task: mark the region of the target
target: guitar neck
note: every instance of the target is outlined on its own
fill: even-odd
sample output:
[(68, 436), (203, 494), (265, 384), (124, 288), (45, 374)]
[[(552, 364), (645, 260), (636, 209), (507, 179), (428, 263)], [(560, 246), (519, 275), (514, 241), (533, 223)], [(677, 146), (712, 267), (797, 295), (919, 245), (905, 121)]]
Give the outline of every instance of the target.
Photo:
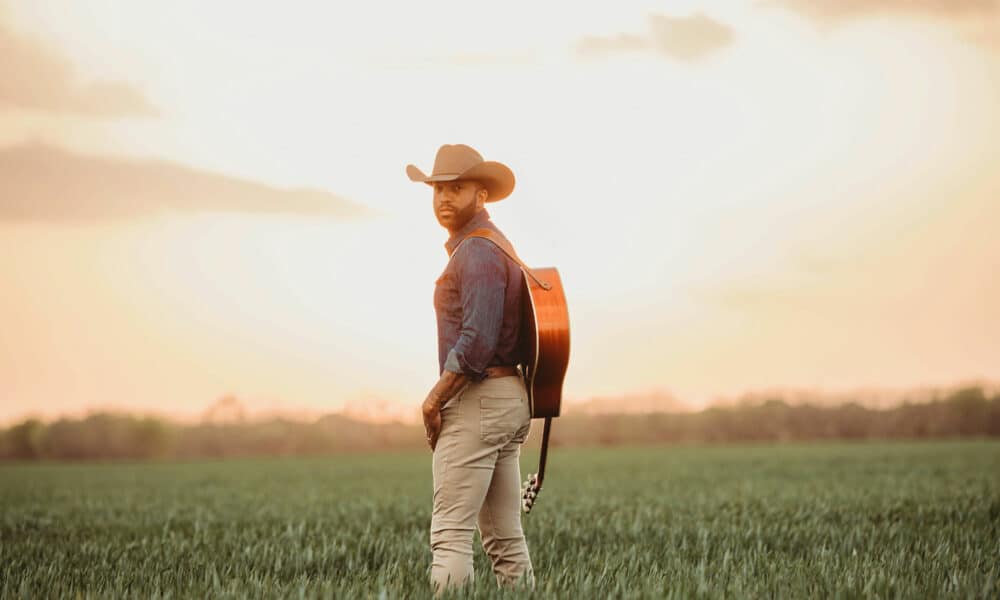
[(547, 451), (551, 427), (552, 417), (545, 417), (544, 423), (543, 436), (542, 440), (539, 467), (537, 478), (539, 489), (541, 486), (544, 478), (547, 456)]

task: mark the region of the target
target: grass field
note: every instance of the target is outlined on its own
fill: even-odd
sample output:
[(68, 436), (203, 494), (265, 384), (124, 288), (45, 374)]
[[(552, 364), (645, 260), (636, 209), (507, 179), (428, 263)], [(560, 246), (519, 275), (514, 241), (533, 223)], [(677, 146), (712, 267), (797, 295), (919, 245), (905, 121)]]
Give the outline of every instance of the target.
[[(881, 597), (997, 597), (1000, 592), (1000, 442), (909, 443), (678, 448), (553, 449), (546, 485), (535, 511), (523, 520), (541, 593), (554, 597)], [(207, 597), (246, 596), (428, 597), (430, 482), (429, 453), (181, 463), (68, 464), (0, 464), (0, 597), (135, 596)], [(498, 592), (481, 549), (476, 549), (476, 582), (470, 597), (528, 596), (517, 592)], [(524, 452), (522, 471), (535, 464), (536, 453)]]

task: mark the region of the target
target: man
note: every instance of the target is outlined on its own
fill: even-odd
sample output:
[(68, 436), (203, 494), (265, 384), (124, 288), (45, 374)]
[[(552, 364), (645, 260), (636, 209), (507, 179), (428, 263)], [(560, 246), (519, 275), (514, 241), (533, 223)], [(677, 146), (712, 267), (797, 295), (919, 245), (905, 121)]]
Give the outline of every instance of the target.
[(484, 203), (502, 200), (514, 189), (514, 174), (502, 163), (485, 161), (477, 151), (465, 145), (443, 145), (438, 151), (431, 176), (410, 165), (406, 169), (411, 180), (433, 186), (433, 209), (439, 223), (451, 233), (445, 247), (451, 258), (435, 285), (434, 304), (437, 317), (440, 379), (425, 399), (422, 408), (427, 440), (433, 452), (433, 507), (430, 536), (432, 552), (431, 580), (437, 591), (471, 582), (473, 575), (472, 542), (477, 525), (499, 585), (534, 584), (533, 571), (520, 520), (520, 483), (519, 450), (529, 431), (531, 418), (526, 388), (518, 366), (522, 361), (518, 340), (521, 318), (522, 275), (520, 268), (491, 241), (467, 235), (478, 229), (491, 229), (505, 240), (490, 219)]

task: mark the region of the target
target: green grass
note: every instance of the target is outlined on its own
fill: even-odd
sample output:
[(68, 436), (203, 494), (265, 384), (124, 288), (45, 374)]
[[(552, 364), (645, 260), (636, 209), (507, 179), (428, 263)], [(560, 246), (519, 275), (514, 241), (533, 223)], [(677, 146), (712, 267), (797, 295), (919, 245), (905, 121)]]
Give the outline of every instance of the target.
[[(684, 448), (554, 449), (550, 457), (550, 473), (535, 513), (523, 518), (541, 593), (555, 597), (942, 597), (998, 597), (1000, 587), (1000, 442), (973, 441), (911, 444), (895, 443)], [(182, 463), (61, 464), (0, 464), (0, 598), (85, 596), (238, 597), (255, 596), (428, 597), (430, 485), (430, 456), (420, 453)], [(476, 551), (477, 580), (471, 597), (528, 596), (522, 593), (497, 590), (481, 548)], [(535, 464), (537, 454), (525, 452), (522, 471)]]

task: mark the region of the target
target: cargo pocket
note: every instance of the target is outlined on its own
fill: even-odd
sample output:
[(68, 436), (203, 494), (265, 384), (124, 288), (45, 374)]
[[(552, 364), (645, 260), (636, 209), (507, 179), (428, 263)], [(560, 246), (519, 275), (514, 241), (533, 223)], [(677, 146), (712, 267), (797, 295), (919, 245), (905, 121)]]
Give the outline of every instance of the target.
[(523, 400), (519, 397), (485, 397), (480, 397), (480, 414), (481, 442), (492, 445), (505, 443), (511, 439), (522, 423)]
[[(447, 457), (440, 457), (435, 456), (433, 466), (433, 489), (432, 506), (434, 515), (440, 515), (451, 503), (452, 489), (452, 485), (449, 479), (451, 468)], [(441, 448), (440, 444), (434, 453), (437, 453)]]

